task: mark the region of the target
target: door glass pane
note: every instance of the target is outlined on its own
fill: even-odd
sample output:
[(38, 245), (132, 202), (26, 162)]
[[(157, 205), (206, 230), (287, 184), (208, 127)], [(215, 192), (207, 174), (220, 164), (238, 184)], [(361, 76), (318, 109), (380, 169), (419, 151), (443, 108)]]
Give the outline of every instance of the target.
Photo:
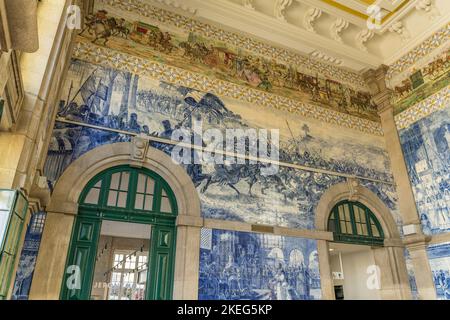
[(142, 174), (139, 174), (138, 177), (138, 181), (137, 192), (140, 193), (144, 193), (145, 191), (146, 176)]
[(147, 281), (148, 258), (151, 230), (151, 226), (142, 224), (129, 223), (103, 220), (97, 250), (97, 254), (91, 291), (91, 300), (144, 300)]
[(147, 186), (146, 193), (149, 194), (154, 194), (155, 182), (154, 180), (149, 177), (147, 179)]
[(145, 197), (145, 201), (144, 210), (148, 211), (152, 211), (153, 207), (153, 196), (148, 195), (146, 196)]
[(85, 203), (88, 204), (98, 204), (99, 197), (100, 193), (100, 189), (96, 188), (91, 188), (91, 189), (88, 193), (85, 199)]
[(346, 203), (344, 206), (345, 218), (346, 221), (350, 221), (350, 214), (349, 207)]
[(136, 194), (135, 205), (135, 209), (140, 210), (144, 209), (143, 208), (144, 196), (143, 194)]
[(353, 233), (352, 228), (351, 222), (346, 222), (347, 229), (347, 233), (350, 234), (352, 234)]
[(117, 206), (121, 208), (125, 208), (126, 206), (127, 197), (127, 193), (125, 192), (119, 192), (119, 196)]
[(111, 176), (111, 180), (110, 189), (118, 190), (119, 188), (119, 184), (121, 173), (119, 172), (120, 173), (115, 173)]
[(379, 233), (378, 229), (375, 224), (372, 223), (371, 225), (372, 227), (372, 235), (376, 237), (380, 237), (380, 233)]
[(110, 206), (116, 206), (117, 200), (117, 191), (111, 191), (113, 190), (109, 191), (108, 200), (107, 205)]
[(129, 190), (128, 189), (129, 179), (129, 172), (123, 172), (122, 174), (120, 186), (120, 190), (125, 191)]
[(345, 221), (340, 221), (340, 226), (342, 234), (343, 233), (347, 233), (346, 230), (346, 226)]
[(161, 200), (161, 212), (167, 213), (171, 213), (172, 211), (171, 205), (169, 199), (167, 197), (163, 197)]
[(363, 235), (368, 236), (368, 233), (367, 224), (363, 224), (362, 227), (362, 231)]
[(339, 219), (341, 220), (345, 220), (343, 209), (343, 207), (341, 206), (338, 207), (339, 215)]

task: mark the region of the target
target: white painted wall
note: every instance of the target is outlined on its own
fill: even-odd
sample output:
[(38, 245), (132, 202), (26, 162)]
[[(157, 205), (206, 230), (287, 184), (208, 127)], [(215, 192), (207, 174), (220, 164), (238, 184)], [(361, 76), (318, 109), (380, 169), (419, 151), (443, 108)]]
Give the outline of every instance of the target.
[[(366, 273), (368, 267), (375, 264), (374, 257), (370, 249), (362, 251), (347, 253), (342, 253), (342, 259), (344, 276), (344, 280), (334, 280), (334, 285), (343, 285), (344, 289), (344, 294), (345, 300), (380, 300), (379, 290), (370, 290), (367, 286), (367, 280), (370, 275)], [(331, 267), (332, 271), (340, 271), (339, 254), (335, 254), (330, 256)]]

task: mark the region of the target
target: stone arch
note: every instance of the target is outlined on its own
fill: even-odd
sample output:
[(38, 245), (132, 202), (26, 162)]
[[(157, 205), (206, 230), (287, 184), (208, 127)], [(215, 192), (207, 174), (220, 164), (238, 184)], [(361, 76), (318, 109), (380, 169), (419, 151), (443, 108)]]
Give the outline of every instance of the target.
[(385, 234), (385, 239), (396, 239), (400, 240), (400, 234), (396, 223), (389, 208), (370, 190), (358, 184), (357, 180), (350, 179), (345, 183), (340, 183), (332, 186), (322, 195), (315, 211), (315, 226), (317, 230), (323, 231), (327, 231), (328, 218), (334, 206), (339, 202), (343, 200), (348, 200), (360, 202), (366, 206), (375, 214), (381, 225)]
[[(380, 269), (381, 278), (380, 281), (381, 284), (380, 295), (382, 299), (411, 299), (411, 294), (404, 256), (404, 246), (400, 237), (400, 232), (389, 208), (370, 190), (360, 185), (356, 179), (348, 179), (347, 182), (337, 184), (331, 187), (323, 194), (315, 211), (315, 226), (317, 230), (323, 231), (327, 231), (327, 227), (328, 218), (334, 206), (339, 202), (345, 200), (356, 201), (361, 203), (371, 210), (380, 223), (385, 235), (384, 243), (384, 247), (378, 248), (373, 247), (372, 251), (374, 255), (375, 263)], [(334, 299), (334, 288), (330, 265), (329, 256), (328, 242), (333, 240), (318, 240), (318, 246), (319, 264), (322, 288), (322, 292), (325, 299)]]
[(78, 200), (81, 193), (85, 186), (95, 175), (106, 170), (106, 169), (126, 164), (133, 166), (144, 167), (149, 169), (160, 175), (171, 187), (176, 197), (179, 211), (177, 215), (184, 215), (196, 217), (201, 217), (200, 205), (200, 201), (195, 187), (191, 179), (186, 172), (181, 166), (175, 164), (169, 156), (163, 152), (154, 148), (148, 146), (146, 141), (139, 139), (134, 139), (134, 143), (117, 143), (108, 145), (104, 145), (88, 152), (72, 163), (68, 167), (63, 173), (55, 185), (54, 191), (47, 209), (48, 211), (69, 214), (77, 214), (78, 210)]
[(149, 146), (149, 141), (140, 137), (134, 137), (131, 142), (116, 143), (100, 146), (88, 152), (69, 165), (56, 183), (50, 202), (46, 209), (47, 213), (47, 218), (42, 238), (42, 242), (35, 269), (35, 274), (30, 293), (30, 299), (59, 299), (60, 292), (70, 240), (73, 224), (78, 211), (78, 201), (82, 191), (88, 182), (99, 173), (116, 166), (125, 165), (148, 168), (159, 175), (168, 183), (175, 195), (178, 207), (177, 226), (177, 234), (173, 298), (194, 300), (198, 298), (198, 285), (200, 238), (200, 230), (204, 223), (201, 214), (200, 200), (195, 187), (191, 179), (183, 168), (172, 161), (171, 157), (161, 151)]

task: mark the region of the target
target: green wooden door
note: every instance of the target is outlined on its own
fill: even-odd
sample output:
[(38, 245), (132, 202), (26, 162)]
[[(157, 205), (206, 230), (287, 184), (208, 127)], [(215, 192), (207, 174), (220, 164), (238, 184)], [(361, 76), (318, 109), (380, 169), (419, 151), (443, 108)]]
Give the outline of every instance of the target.
[(69, 250), (65, 272), (63, 279), (61, 294), (61, 298), (65, 300), (88, 300), (91, 292), (97, 249), (101, 225), (101, 220), (81, 217), (77, 217), (73, 231), (71, 244)]
[(172, 298), (173, 278), (175, 244), (176, 231), (174, 227), (160, 226), (154, 226), (152, 229), (149, 271), (147, 282), (149, 285), (147, 288), (147, 299), (152, 300), (168, 300)]

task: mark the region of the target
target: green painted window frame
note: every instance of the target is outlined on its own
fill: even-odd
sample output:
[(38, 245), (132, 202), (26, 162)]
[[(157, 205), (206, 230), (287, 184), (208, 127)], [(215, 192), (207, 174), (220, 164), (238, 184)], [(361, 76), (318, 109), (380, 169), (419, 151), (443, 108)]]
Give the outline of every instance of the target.
[[(361, 203), (347, 200), (344, 200), (335, 205), (335, 206), (332, 210), (328, 219), (328, 231), (333, 232), (333, 237), (335, 242), (376, 246), (384, 246), (384, 233), (380, 223), (371, 210)], [(359, 221), (357, 222), (355, 210), (356, 208), (360, 208), (364, 214), (365, 221), (363, 222), (359, 213), (362, 212), (358, 210)], [(358, 230), (358, 224), (361, 228), (361, 231), (365, 225), (367, 235), (361, 234)], [(341, 207), (344, 214), (344, 219), (341, 218), (339, 210)], [(348, 208), (348, 215), (346, 216), (344, 208)], [(371, 228), (375, 228), (378, 235), (374, 234), (374, 230)], [(342, 229), (342, 223), (344, 223), (346, 227)]]
[[(22, 233), (28, 208), (28, 201), (24, 194), (20, 191), (0, 189), (0, 191), (11, 191), (15, 193), (14, 196), (6, 225), (7, 225), (3, 239), (0, 239), (1, 243), (0, 250), (0, 300), (3, 300), (7, 298), (13, 275), (15, 263), (18, 255), (19, 243)], [(19, 204), (22, 207), (18, 207)]]
[[(79, 198), (79, 211), (73, 227), (65, 271), (72, 265), (79, 265), (82, 273), (81, 289), (68, 289), (66, 284), (70, 274), (65, 273), (61, 286), (60, 298), (64, 300), (89, 300), (91, 291), (98, 243), (100, 236), (101, 224), (103, 220), (148, 224), (152, 226), (152, 230), (149, 236), (150, 241), (149, 268), (146, 291), (146, 298), (150, 300), (167, 300), (172, 298), (175, 258), (176, 232), (176, 219), (179, 212), (175, 195), (166, 181), (156, 173), (146, 168), (138, 168), (127, 165), (122, 165), (107, 170), (95, 176), (84, 188)], [(107, 205), (112, 175), (121, 172), (129, 172), (128, 191), (125, 208), (112, 207)], [(152, 210), (140, 210), (134, 208), (136, 198), (139, 173), (151, 178), (155, 181), (153, 196), (153, 203)], [(84, 203), (89, 191), (96, 186), (99, 181), (102, 181), (99, 194), (98, 204), (90, 204)], [(171, 213), (161, 212), (161, 201), (163, 189), (169, 200), (172, 209)], [(90, 234), (84, 240), (82, 234)], [(84, 233), (83, 228), (90, 231)], [(77, 262), (82, 258), (82, 263)]]

